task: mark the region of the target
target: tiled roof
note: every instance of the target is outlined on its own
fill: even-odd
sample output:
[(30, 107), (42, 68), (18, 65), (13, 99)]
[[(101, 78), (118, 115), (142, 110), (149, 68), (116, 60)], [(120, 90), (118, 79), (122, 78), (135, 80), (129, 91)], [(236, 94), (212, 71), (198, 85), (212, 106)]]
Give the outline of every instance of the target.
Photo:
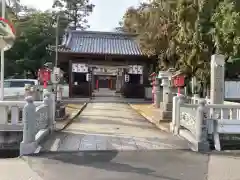
[(69, 52), (87, 54), (96, 54), (117, 55), (143, 55), (138, 44), (135, 40), (136, 35), (132, 35), (123, 33), (109, 32), (104, 32), (84, 31), (80, 31), (76, 30), (74, 31), (70, 31), (67, 38), (66, 37), (65, 41), (60, 48), (59, 46), (59, 51), (65, 52)]

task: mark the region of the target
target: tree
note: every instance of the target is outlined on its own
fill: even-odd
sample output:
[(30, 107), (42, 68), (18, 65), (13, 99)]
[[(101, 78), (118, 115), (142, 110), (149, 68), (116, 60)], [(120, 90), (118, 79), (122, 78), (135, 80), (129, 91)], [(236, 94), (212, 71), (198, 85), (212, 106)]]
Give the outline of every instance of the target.
[[(237, 0), (213, 0), (209, 1), (203, 0), (171, 0), (153, 0), (141, 5), (137, 8), (130, 7), (126, 12), (123, 18), (123, 29), (128, 32), (137, 33), (138, 35), (137, 39), (142, 50), (148, 55), (156, 58), (156, 63), (161, 69), (165, 70), (172, 67), (183, 72), (189, 81), (194, 76), (206, 86), (210, 83), (210, 62), (211, 54), (215, 52), (216, 48), (221, 53), (235, 56), (238, 55), (239, 49), (238, 33), (240, 32), (238, 20), (239, 16), (239, 2), (236, 4)], [(224, 26), (228, 30), (223, 29)], [(226, 21), (229, 24), (226, 26)]]
[[(196, 75), (201, 79), (203, 78), (203, 73), (205, 69), (209, 70), (209, 62), (211, 54), (214, 48), (214, 44), (212, 39), (211, 30), (215, 25), (211, 22), (211, 17), (215, 12), (215, 10), (219, 2), (218, 0), (207, 1), (203, 0), (181, 0), (177, 1), (157, 0), (153, 0), (148, 3), (142, 4), (137, 8), (129, 8), (126, 12), (123, 19), (123, 27), (126, 31), (140, 34), (139, 35), (139, 43), (143, 51), (150, 56), (155, 56), (157, 58), (159, 66), (163, 69), (168, 69), (170, 66), (180, 70), (189, 78)], [(209, 73), (205, 73), (206, 77)]]
[(176, 65), (176, 61), (175, 44), (173, 39), (176, 29), (176, 21), (175, 14), (173, 13), (176, 7), (176, 3), (163, 0), (155, 0), (150, 3), (143, 3), (137, 8), (130, 7), (126, 12), (123, 19), (123, 26), (125, 31), (139, 34), (138, 41), (144, 53), (150, 56), (155, 57), (156, 61), (157, 68), (163, 69), (167, 69)]
[(226, 56), (231, 58), (238, 57), (240, 56), (240, 2), (236, 0), (222, 0), (219, 4), (212, 18), (212, 22), (214, 23), (214, 28), (212, 33), (216, 47), (217, 54), (218, 53), (220, 53), (226, 55)]
[(94, 5), (90, 3), (89, 4), (89, 0), (55, 0), (53, 6), (53, 8), (58, 8), (64, 13), (67, 18), (69, 22), (69, 28), (74, 29), (85, 29), (89, 27), (87, 24), (87, 20), (86, 17), (93, 11)]
[[(46, 49), (48, 45), (54, 44), (55, 40), (55, 29), (54, 24), (56, 23), (51, 12), (42, 12), (36, 11), (26, 15), (24, 19), (15, 23), (16, 31), (17, 29), (17, 34), (16, 41), (12, 49), (6, 52), (6, 75), (11, 75), (17, 73), (22, 74), (26, 71), (30, 71), (34, 74), (38, 68), (42, 67), (43, 64), (47, 62), (52, 60), (52, 59)], [(67, 27), (60, 27), (61, 33)]]

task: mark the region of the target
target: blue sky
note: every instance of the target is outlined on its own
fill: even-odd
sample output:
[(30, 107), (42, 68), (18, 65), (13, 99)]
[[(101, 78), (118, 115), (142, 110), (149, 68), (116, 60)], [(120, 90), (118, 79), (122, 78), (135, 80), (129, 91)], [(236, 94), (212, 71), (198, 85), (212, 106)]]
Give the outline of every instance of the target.
[[(99, 31), (112, 31), (116, 26), (117, 28), (118, 24), (127, 8), (131, 6), (136, 6), (142, 0), (91, 0), (93, 4), (97, 5), (96, 6), (93, 13), (92, 14), (89, 18), (89, 20), (90, 30)], [(46, 10), (50, 8), (52, 4), (53, 0), (21, 0), (21, 2), (27, 5), (29, 5), (42, 10)]]

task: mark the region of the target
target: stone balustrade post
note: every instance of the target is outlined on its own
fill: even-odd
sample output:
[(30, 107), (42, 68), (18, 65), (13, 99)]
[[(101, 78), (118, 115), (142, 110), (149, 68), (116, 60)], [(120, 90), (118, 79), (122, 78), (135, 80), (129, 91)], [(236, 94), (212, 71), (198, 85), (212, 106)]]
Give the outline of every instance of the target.
[(174, 115), (175, 117), (174, 122), (175, 120), (174, 133), (176, 135), (180, 134), (179, 133), (180, 125), (180, 106), (185, 103), (185, 96), (181, 94), (178, 96), (178, 100), (176, 104), (175, 111), (175, 115)]
[(22, 114), (24, 128), (23, 131), (23, 142), (30, 143), (28, 142), (33, 142), (35, 140), (35, 136), (36, 118), (36, 107), (33, 102), (33, 97), (29, 96), (25, 98), (26, 102), (26, 104), (23, 109), (23, 116)]
[(195, 149), (196, 147), (196, 151), (208, 151), (209, 149), (209, 145), (207, 137), (208, 136), (207, 125), (207, 121), (205, 120), (206, 110), (206, 100), (201, 100), (197, 109), (196, 116), (196, 144), (197, 142)]
[(54, 117), (54, 106), (55, 104), (52, 97), (52, 93), (48, 92), (45, 92), (44, 97), (44, 102), (48, 107), (48, 126), (52, 132), (54, 129), (55, 124)]
[(36, 147), (37, 146), (35, 142), (36, 128), (36, 107), (33, 102), (33, 97), (29, 96), (25, 98), (26, 102), (26, 104), (23, 109), (22, 115), (23, 121), (23, 140), (20, 145), (20, 155), (30, 154), (34, 152), (31, 151), (35, 151)]
[(177, 105), (179, 98), (179, 96), (175, 96), (173, 97), (173, 101), (172, 116), (172, 121), (170, 125), (170, 130), (173, 134), (175, 130), (176, 121), (177, 115), (176, 117), (177, 113)]

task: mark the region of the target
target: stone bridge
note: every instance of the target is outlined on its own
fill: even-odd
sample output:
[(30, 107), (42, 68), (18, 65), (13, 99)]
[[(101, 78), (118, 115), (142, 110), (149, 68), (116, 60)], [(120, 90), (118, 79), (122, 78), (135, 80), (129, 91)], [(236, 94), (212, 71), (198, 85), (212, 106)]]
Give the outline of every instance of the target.
[[(223, 94), (223, 81), (219, 78), (211, 78), (211, 85), (212, 91), (210, 99), (205, 99), (197, 97), (187, 97), (179, 94), (171, 99), (172, 93), (169, 87), (163, 90), (162, 94), (163, 98), (160, 104), (159, 117), (165, 111), (171, 111), (171, 119), (169, 119), (169, 112), (164, 114), (171, 123), (171, 133), (158, 130), (156, 126), (148, 121), (129, 106), (129, 102), (134, 103), (133, 100), (124, 99), (110, 91), (96, 92), (95, 98), (87, 100), (85, 108), (76, 118), (68, 122), (67, 126), (60, 131), (56, 129), (55, 112), (55, 94), (45, 91), (42, 101), (34, 101), (33, 96), (27, 96), (25, 101), (9, 101), (1, 102), (0, 111), (3, 116), (1, 123), (2, 132), (7, 131), (17, 134), (18, 138), (22, 135), (22, 140), (19, 146), (21, 158), (37, 173), (33, 175), (35, 179), (65, 179), (70, 176), (74, 179), (81, 177), (88, 179), (124, 179), (137, 178), (141, 179), (200, 180), (206, 179), (211, 180), (231, 180), (240, 179), (237, 167), (240, 165), (240, 161), (236, 154), (232, 157), (225, 158), (211, 150), (222, 150), (223, 142), (220, 137), (222, 134), (235, 135), (235, 139), (240, 133), (239, 113), (240, 105), (224, 101)], [(222, 56), (213, 56), (212, 63), (212, 75), (222, 77), (224, 69)], [(208, 152), (208, 154), (194, 153), (189, 150), (200, 152)], [(164, 86), (167, 87), (166, 76)], [(38, 156), (28, 156), (34, 154)]]

